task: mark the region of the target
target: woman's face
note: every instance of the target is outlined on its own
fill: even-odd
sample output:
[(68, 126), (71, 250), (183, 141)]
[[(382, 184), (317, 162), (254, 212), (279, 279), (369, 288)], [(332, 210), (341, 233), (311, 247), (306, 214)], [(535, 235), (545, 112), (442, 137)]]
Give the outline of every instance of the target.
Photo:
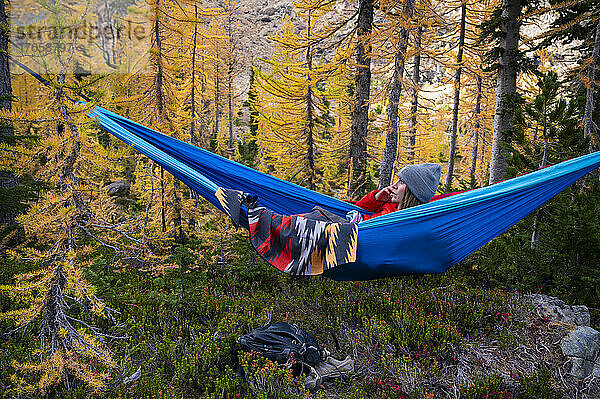
[(391, 197), (391, 202), (396, 203), (398, 204), (402, 202), (406, 188), (406, 184), (399, 179), (391, 186), (391, 191), (390, 195)]

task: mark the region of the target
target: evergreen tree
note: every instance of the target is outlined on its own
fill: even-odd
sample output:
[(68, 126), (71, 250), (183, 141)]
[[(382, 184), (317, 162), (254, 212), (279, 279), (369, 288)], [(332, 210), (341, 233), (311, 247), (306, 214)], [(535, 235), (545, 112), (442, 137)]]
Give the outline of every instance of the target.
[(238, 149), (242, 163), (250, 167), (255, 168), (257, 165), (258, 149), (257, 142), (259, 126), (259, 113), (260, 105), (258, 102), (258, 98), (257, 87), (254, 67), (250, 73), (247, 105), (250, 109), (249, 114), (249, 130), (247, 134), (243, 136), (241, 141), (238, 142)]
[[(594, 95), (598, 93), (598, 84), (596, 81), (596, 70), (599, 63), (600, 51), (600, 18), (598, 18), (595, 35), (593, 48), (589, 63), (585, 84), (586, 88), (586, 105), (584, 111), (583, 121), (584, 131), (584, 136), (594, 142), (596, 148), (600, 143), (600, 136), (598, 126), (598, 124), (594, 122)], [(589, 146), (592, 151), (594, 146)]]
[[(549, 202), (533, 215), (525, 219), (482, 249), (478, 261), (481, 267), (482, 278), (494, 286), (513, 287), (528, 291), (539, 291), (560, 297), (571, 303), (579, 303), (585, 301), (595, 307), (600, 301), (600, 291), (589, 288), (588, 283), (595, 287), (600, 279), (597, 263), (600, 238), (598, 231), (600, 202), (598, 196), (600, 189), (597, 179), (584, 178)], [(541, 166), (554, 164), (585, 153), (590, 142), (583, 137), (580, 117), (583, 113), (584, 103), (574, 99), (568, 100), (555, 72), (542, 73), (537, 80), (537, 92), (527, 101), (525, 106), (515, 109), (515, 131), (509, 152), (507, 173), (509, 177), (537, 169)]]
[[(574, 114), (575, 110), (573, 102), (569, 103), (560, 96), (558, 77), (555, 72), (548, 72), (538, 79), (538, 92), (531, 103), (527, 103), (523, 110), (523, 115), (519, 115), (517, 120), (521, 123), (520, 130), (529, 130), (521, 135), (521, 140), (527, 143), (524, 150), (524, 164), (529, 164), (527, 169), (542, 168), (561, 161), (566, 155), (575, 156), (583, 149), (581, 144), (585, 141), (577, 137), (578, 135), (577, 121)], [(531, 242), (532, 249), (537, 248), (541, 227), (541, 210), (535, 212)], [(516, 166), (520, 163), (515, 159)]]
[[(585, 105), (582, 117), (583, 131), (584, 136), (590, 139), (590, 143), (597, 146), (600, 139), (598, 132), (598, 126), (600, 122), (600, 114), (597, 110), (599, 85), (597, 81), (600, 52), (600, 2), (596, 0), (581, 2), (564, 2), (556, 0), (549, 0), (550, 6), (546, 9), (540, 10), (532, 14), (538, 14), (542, 12), (554, 12), (555, 17), (552, 21), (549, 31), (542, 34), (537, 48), (555, 48), (554, 44), (571, 49), (579, 53), (581, 58), (577, 64), (571, 68), (572, 77), (576, 77), (585, 87)], [(558, 56), (562, 56), (560, 46), (556, 50)]]

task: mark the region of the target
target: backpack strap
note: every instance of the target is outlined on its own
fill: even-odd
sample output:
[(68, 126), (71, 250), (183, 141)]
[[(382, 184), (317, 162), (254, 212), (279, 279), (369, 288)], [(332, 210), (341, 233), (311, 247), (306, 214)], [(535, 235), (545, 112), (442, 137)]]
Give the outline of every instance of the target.
[(331, 335), (335, 344), (335, 346), (338, 351), (341, 349), (339, 343), (337, 336), (334, 334), (333, 330), (329, 327), (328, 326), (326, 330), (327, 334), (325, 340), (327, 343), (329, 335)]

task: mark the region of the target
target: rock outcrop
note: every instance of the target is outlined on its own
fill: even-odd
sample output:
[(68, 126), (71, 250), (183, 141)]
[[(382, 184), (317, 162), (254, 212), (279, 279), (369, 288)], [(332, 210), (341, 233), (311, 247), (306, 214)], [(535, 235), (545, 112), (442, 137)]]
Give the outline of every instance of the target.
[(585, 306), (572, 306), (565, 304), (565, 302), (555, 297), (552, 297), (540, 294), (536, 294), (528, 296), (536, 308), (540, 317), (549, 319), (555, 321), (573, 324), (577, 326), (590, 326), (590, 314), (588, 308)]
[(571, 306), (566, 304), (561, 300), (557, 298), (539, 294), (528, 296), (540, 317), (556, 322), (571, 324), (575, 327), (568, 335), (564, 337), (561, 343), (561, 348), (564, 355), (571, 360), (571, 374), (578, 379), (582, 380), (593, 373), (600, 377), (600, 332), (590, 327), (590, 314), (587, 306)]
[(571, 374), (580, 379), (582, 379), (590, 375), (594, 370), (599, 371), (600, 365), (598, 355), (600, 347), (600, 332), (588, 326), (579, 326), (563, 339), (561, 346), (564, 355), (568, 357), (572, 362)]

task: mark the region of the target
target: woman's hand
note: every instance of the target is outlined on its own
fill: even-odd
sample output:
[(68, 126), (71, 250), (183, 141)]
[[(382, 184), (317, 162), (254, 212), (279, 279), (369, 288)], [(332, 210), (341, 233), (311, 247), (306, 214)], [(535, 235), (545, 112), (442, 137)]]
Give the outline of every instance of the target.
[(390, 202), (391, 200), (392, 190), (392, 186), (388, 186), (380, 190), (374, 197), (377, 201), (386, 202)]

